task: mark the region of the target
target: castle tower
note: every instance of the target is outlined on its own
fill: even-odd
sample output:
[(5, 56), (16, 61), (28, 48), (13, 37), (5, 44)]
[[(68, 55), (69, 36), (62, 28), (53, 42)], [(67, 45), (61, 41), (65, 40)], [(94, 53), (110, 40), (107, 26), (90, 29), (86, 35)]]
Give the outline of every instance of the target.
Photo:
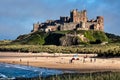
[(35, 32), (39, 30), (39, 23), (35, 23), (34, 25), (33, 23), (33, 32)]
[(77, 9), (73, 9), (75, 10), (71, 11), (70, 15), (71, 19), (71, 22), (77, 22)]
[(104, 18), (101, 16), (97, 16), (97, 23), (99, 26), (99, 30), (104, 31)]
[(78, 12), (76, 8), (75, 10), (71, 11), (70, 15), (71, 19), (71, 22), (78, 23), (83, 22), (87, 22), (87, 14), (86, 10), (85, 10)]
[(82, 18), (83, 22), (87, 22), (88, 18), (87, 20), (87, 11), (85, 10), (83, 10), (82, 15), (83, 15)]

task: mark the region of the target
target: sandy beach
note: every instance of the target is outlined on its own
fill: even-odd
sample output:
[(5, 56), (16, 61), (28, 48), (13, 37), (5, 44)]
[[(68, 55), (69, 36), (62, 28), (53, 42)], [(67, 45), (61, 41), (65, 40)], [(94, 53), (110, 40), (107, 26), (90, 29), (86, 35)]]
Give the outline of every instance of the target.
[(120, 71), (120, 58), (109, 58), (105, 59), (104, 57), (104, 59), (100, 58), (90, 58), (97, 55), (93, 54), (87, 54), (87, 59), (83, 57), (86, 56), (86, 54), (79, 54), (78, 56), (79, 60), (72, 60), (72, 64), (71, 61), (71, 60), (75, 54), (64, 54), (58, 53), (60, 54), (56, 53), (55, 54), (41, 53), (23, 53), (7, 52), (0, 52), (0, 62), (2, 63), (6, 63), (19, 64), (31, 66), (41, 67), (48, 68), (58, 69), (67, 70), (84, 71)]

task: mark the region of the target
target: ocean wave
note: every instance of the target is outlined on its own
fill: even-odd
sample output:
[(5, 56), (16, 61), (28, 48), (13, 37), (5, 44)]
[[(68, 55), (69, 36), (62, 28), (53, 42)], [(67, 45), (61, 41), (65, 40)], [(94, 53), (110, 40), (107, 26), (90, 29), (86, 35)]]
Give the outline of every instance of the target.
[(7, 76), (1, 73), (0, 74), (0, 79), (3, 78), (7, 78)]
[[(20, 65), (8, 64), (0, 63), (0, 74), (1, 72), (0, 77), (3, 78), (12, 78), (10, 77), (14, 78), (19, 77), (25, 78), (29, 78), (41, 76), (42, 77), (46, 77), (51, 75), (62, 74), (63, 72), (59, 70), (49, 69), (45, 68), (41, 68), (29, 66)], [(4, 74), (6, 75), (3, 75)]]

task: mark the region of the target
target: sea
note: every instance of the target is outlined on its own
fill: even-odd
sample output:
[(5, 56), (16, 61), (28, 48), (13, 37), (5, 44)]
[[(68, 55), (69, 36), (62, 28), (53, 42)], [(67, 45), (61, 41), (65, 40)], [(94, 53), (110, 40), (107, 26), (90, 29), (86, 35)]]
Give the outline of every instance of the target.
[(55, 75), (63, 74), (63, 71), (59, 70), (45, 68), (41, 68), (29, 66), (19, 65), (10, 64), (0, 63), (0, 80), (13, 80), (19, 78), (27, 78), (42, 77), (46, 77), (50, 76)]

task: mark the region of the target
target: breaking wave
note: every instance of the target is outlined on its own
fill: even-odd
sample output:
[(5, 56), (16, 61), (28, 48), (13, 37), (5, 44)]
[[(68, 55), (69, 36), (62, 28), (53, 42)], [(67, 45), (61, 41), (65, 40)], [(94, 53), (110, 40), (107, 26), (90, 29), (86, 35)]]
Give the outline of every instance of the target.
[(58, 74), (62, 74), (63, 72), (59, 70), (49, 69), (45, 68), (41, 68), (29, 66), (18, 65), (8, 64), (0, 63), (0, 80), (3, 79), (7, 80), (7, 78), (15, 79), (16, 78), (31, 78), (40, 76), (41, 77), (45, 77)]

